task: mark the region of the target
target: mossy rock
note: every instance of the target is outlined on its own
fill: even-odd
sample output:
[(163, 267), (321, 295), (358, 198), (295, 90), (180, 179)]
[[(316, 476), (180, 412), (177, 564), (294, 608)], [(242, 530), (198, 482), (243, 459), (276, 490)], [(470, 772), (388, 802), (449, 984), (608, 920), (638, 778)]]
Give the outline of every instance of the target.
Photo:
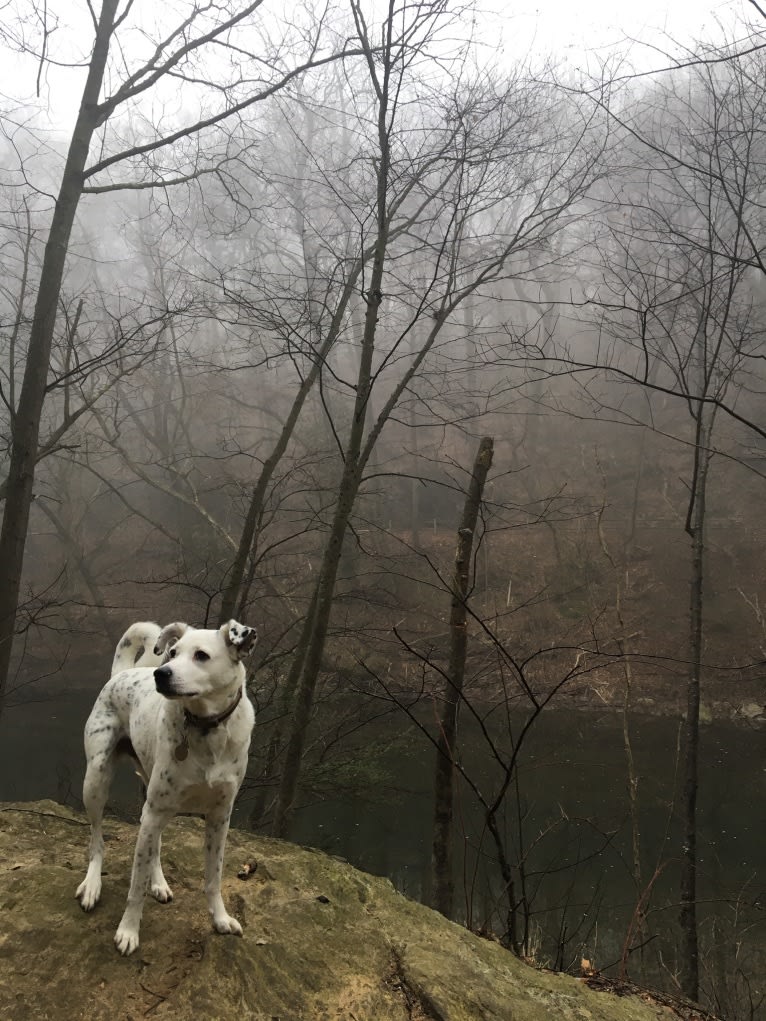
[[(88, 828), (83, 816), (51, 801), (0, 805), (0, 1017), (9, 1021), (139, 1021), (144, 1018), (204, 1021), (582, 1021), (652, 1021), (668, 1017), (668, 1009), (636, 997), (594, 991), (573, 978), (532, 969), (492, 941), (483, 940), (427, 908), (398, 894), (387, 879), (370, 876), (320, 852), (233, 830), (228, 844), (224, 899), (246, 930), (243, 938), (216, 935), (211, 929), (202, 892), (202, 822), (180, 817), (169, 826), (163, 842), (165, 872), (176, 898), (166, 906), (147, 898), (139, 948), (131, 958), (121, 958), (111, 942), (125, 903), (136, 827), (109, 820), (102, 902), (91, 915), (83, 914), (73, 894), (84, 872)], [(249, 880), (236, 878), (242, 863), (258, 864)]]

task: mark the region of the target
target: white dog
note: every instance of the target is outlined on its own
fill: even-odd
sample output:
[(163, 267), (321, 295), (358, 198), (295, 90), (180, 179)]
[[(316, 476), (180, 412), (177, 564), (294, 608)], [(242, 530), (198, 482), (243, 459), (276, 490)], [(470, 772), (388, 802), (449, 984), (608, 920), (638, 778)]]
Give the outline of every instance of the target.
[[(138, 947), (140, 923), (147, 886), (158, 901), (167, 902), (173, 897), (162, 871), (160, 857), (162, 830), (177, 812), (205, 814), (206, 824), (205, 892), (215, 931), (242, 935), (241, 925), (227, 913), (220, 892), (225, 842), (234, 800), (245, 774), (254, 713), (245, 691), (246, 673), (240, 658), (257, 642), (256, 630), (231, 620), (216, 630), (199, 630), (178, 622), (161, 629), (150, 622), (132, 625), (118, 645), (113, 666), (117, 671), (99, 694), (85, 727), (86, 772), (82, 796), (91, 826), (88, 873), (75, 893), (85, 911), (91, 911), (100, 898), (103, 854), (102, 818), (116, 759), (122, 751), (132, 755), (147, 786), (126, 907), (115, 936), (116, 948), (126, 956)], [(149, 636), (155, 639), (153, 649), (145, 643)]]
[(153, 667), (160, 666), (163, 662), (164, 657), (162, 653), (154, 651), (162, 629), (155, 622), (136, 622), (130, 626), (118, 643), (115, 652), (110, 677), (124, 670), (139, 666), (146, 667)]

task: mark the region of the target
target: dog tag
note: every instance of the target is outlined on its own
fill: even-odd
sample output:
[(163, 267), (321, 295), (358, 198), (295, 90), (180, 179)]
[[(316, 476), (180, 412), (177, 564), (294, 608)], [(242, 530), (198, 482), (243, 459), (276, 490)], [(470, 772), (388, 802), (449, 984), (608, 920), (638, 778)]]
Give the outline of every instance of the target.
[(188, 740), (185, 734), (182, 740), (174, 750), (174, 759), (179, 762), (184, 760), (188, 757), (189, 749)]

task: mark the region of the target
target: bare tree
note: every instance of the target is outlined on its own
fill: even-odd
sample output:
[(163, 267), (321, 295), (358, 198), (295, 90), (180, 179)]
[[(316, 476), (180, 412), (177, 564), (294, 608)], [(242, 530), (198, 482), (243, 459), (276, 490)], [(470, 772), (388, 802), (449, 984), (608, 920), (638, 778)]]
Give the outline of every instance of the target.
[[(688, 412), (691, 429), (678, 437), (691, 451), (685, 525), (690, 544), (686, 708), (683, 725), (683, 787), (680, 800), (683, 831), (680, 886), (682, 947), (680, 954), (680, 983), (685, 994), (695, 1000), (699, 993), (697, 821), (700, 692), (705, 668), (705, 620), (706, 536), (710, 470), (716, 453), (737, 457), (746, 436), (766, 436), (758, 414), (746, 395), (756, 383), (762, 352), (762, 311), (756, 274), (764, 272), (757, 240), (762, 233), (761, 197), (766, 183), (759, 111), (763, 96), (763, 60), (761, 53), (664, 77), (628, 119), (618, 113), (626, 171), (612, 179), (614, 201), (608, 214), (609, 231), (597, 265), (602, 279), (589, 285), (581, 306), (595, 311), (598, 332), (592, 345), (548, 343), (543, 354), (554, 364), (578, 371), (594, 404), (622, 416), (599, 392), (601, 377), (588, 374), (600, 368), (611, 381), (636, 383), (649, 391), (675, 397)], [(636, 165), (648, 163), (644, 182), (631, 166), (631, 154)]]
[[(120, 0), (104, 0), (98, 14), (92, 8), (93, 45), (83, 92), (50, 222), (27, 347), (24, 374), (13, 415), (11, 451), (5, 509), (0, 537), (0, 698), (5, 686), (9, 666), (39, 444), (40, 426), (48, 382), (59, 301), (75, 216), (82, 196), (123, 188), (151, 189), (186, 182), (227, 164), (232, 155), (227, 143), (209, 158), (204, 148), (208, 139), (214, 139), (217, 126), (238, 116), (313, 67), (337, 58), (338, 53), (319, 54), (321, 23), (310, 30), (303, 59), (281, 52), (248, 54), (243, 37), (238, 46), (238, 63), (252, 61), (254, 80), (233, 82), (225, 89), (216, 81), (212, 90), (219, 98), (218, 108), (167, 131), (153, 129), (145, 142), (122, 148), (106, 139), (106, 129), (118, 110), (133, 110), (170, 80), (188, 81), (198, 87), (205, 74), (201, 64), (207, 53), (232, 43), (234, 34), (251, 29), (262, 0), (240, 5), (229, 2), (213, 10), (190, 5), (188, 16), (159, 35), (137, 67), (119, 74), (124, 52), (114, 56), (114, 72), (120, 81), (102, 98), (111, 52), (116, 49), (119, 30), (128, 30), (134, 7), (128, 2), (120, 11)], [(162, 156), (178, 149), (191, 139), (184, 171), (176, 175), (164, 173)], [(45, 10), (39, 19), (46, 30), (39, 55), (42, 65), (50, 59)], [(139, 172), (127, 181), (116, 181), (113, 174), (122, 166)], [(97, 160), (88, 164), (92, 142), (97, 136), (101, 144)]]
[(480, 512), (484, 486), (492, 461), (493, 439), (485, 436), (481, 441), (475, 460), (461, 520), (458, 528), (453, 587), (450, 612), (450, 653), (437, 741), (434, 790), (434, 819), (432, 853), (433, 869), (432, 903), (434, 907), (447, 917), (452, 916), (454, 893), (453, 854), (454, 774), (455, 770), (458, 711), (463, 692), (467, 650), (467, 604), (472, 586), (472, 559), (475, 535)]
[[(365, 52), (372, 95), (370, 118), (375, 127), (374, 190), (368, 223), (370, 256), (365, 258), (364, 319), (348, 432), (342, 445), (343, 471), (312, 605), (287, 682), (297, 690), (273, 830), (285, 835), (294, 805), (304, 744), (320, 669), (344, 539), (372, 451), (394, 410), (423, 367), (454, 312), (470, 295), (519, 268), (514, 258), (539, 267), (550, 265), (550, 240), (564, 221), (577, 216), (577, 204), (592, 183), (603, 140), (592, 132), (586, 117), (556, 142), (546, 134), (540, 114), (540, 100), (520, 82), (498, 83), (486, 78), (473, 85), (457, 83), (440, 125), (428, 124), (407, 131), (402, 107), (414, 82), (410, 68), (427, 56), (439, 29), (449, 22), (442, 4), (421, 4), (401, 14), (391, 3), (381, 29), (383, 44), (374, 55), (370, 31), (359, 4), (351, 2), (357, 38)], [(382, 318), (392, 306), (403, 320), (387, 351), (383, 345)], [(404, 344), (416, 321), (428, 323), (413, 358), (406, 360)], [(393, 227), (401, 216), (410, 223), (403, 252), (391, 244)], [(370, 399), (374, 387), (385, 380), (387, 391), (377, 416), (370, 422)], [(418, 149), (413, 139), (424, 140)]]

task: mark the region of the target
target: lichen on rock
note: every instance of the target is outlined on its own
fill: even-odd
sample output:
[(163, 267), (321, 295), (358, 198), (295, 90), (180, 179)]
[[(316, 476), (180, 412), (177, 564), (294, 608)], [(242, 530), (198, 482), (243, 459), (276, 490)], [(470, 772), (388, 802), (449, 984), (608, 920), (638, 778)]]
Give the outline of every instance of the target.
[[(491, 941), (484, 940), (396, 892), (388, 880), (366, 874), (320, 852), (233, 829), (229, 836), (223, 893), (229, 910), (244, 924), (243, 939), (213, 933), (202, 892), (203, 822), (181, 817), (170, 824), (163, 839), (164, 870), (176, 898), (165, 906), (147, 898), (138, 952), (126, 960), (117, 953), (112, 941), (127, 893), (136, 826), (109, 819), (102, 901), (92, 914), (84, 915), (73, 895), (85, 866), (88, 827), (84, 816), (52, 801), (0, 804), (0, 1018), (16, 1021), (138, 1021), (143, 1018), (206, 1021), (567, 1021), (651, 1021), (668, 1015), (641, 999), (596, 992), (572, 978), (533, 969)], [(247, 862), (246, 879), (237, 879), (237, 871)]]

